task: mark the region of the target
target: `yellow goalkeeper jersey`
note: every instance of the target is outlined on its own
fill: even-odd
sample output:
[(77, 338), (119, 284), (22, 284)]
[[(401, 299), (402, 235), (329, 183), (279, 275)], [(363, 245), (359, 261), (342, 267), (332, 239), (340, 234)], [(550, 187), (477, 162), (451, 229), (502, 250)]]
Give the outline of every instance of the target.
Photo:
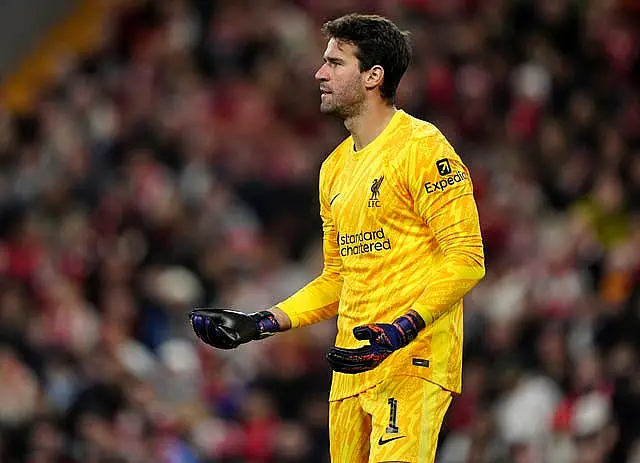
[(478, 217), (469, 171), (443, 135), (435, 126), (398, 110), (382, 133), (362, 150), (354, 151), (351, 136), (342, 142), (323, 163), (320, 173), (319, 199), (323, 228), (324, 269), (321, 275), (292, 296), (276, 305), (291, 317), (292, 327), (305, 326), (338, 315), (337, 347), (356, 348), (367, 344), (354, 338), (352, 331), (355, 326), (373, 323), (390, 323), (409, 310), (414, 310), (422, 316), (427, 325), (409, 345), (396, 351), (373, 370), (353, 375), (333, 373), (330, 401), (358, 394), (392, 375), (409, 375), (425, 378), (455, 393), (460, 393), (463, 337), (463, 297), (484, 275), (484, 257)]

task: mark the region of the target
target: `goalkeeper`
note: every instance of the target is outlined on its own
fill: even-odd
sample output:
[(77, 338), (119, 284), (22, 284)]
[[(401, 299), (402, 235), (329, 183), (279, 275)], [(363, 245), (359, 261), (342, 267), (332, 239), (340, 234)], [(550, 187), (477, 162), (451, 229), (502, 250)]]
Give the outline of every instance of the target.
[(266, 311), (249, 314), (225, 309), (195, 309), (190, 316), (193, 330), (206, 343), (226, 350), (288, 329), (306, 326), (337, 315), (338, 335), (327, 356), (333, 375), (330, 397), (330, 450), (332, 463), (434, 462), (439, 429), (454, 394), (460, 394), (463, 335), (463, 297), (484, 275), (483, 248), (472, 184), (468, 169), (436, 126), (411, 116), (395, 106), (396, 89), (411, 60), (408, 36), (388, 19), (377, 16), (351, 14), (326, 23), (323, 30), (329, 40), (317, 75), (321, 96), (320, 112), (341, 118), (350, 134), (325, 160), (320, 171), (319, 196), (323, 230), (324, 269), (321, 275), (292, 296)]

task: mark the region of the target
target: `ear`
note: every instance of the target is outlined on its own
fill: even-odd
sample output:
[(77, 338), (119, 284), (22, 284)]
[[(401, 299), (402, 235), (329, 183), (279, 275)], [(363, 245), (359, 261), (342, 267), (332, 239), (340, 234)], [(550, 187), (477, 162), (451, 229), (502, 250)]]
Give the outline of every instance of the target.
[(367, 89), (372, 89), (381, 86), (383, 82), (384, 76), (384, 69), (379, 65), (375, 65), (365, 73), (364, 80), (364, 84)]

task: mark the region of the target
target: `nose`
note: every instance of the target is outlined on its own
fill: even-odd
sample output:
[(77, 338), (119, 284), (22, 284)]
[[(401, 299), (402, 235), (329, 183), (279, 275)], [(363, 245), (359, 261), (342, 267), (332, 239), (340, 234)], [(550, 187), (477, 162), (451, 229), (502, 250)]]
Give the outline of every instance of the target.
[(327, 75), (326, 68), (326, 64), (323, 64), (316, 72), (314, 78), (319, 81), (324, 81), (328, 80)]

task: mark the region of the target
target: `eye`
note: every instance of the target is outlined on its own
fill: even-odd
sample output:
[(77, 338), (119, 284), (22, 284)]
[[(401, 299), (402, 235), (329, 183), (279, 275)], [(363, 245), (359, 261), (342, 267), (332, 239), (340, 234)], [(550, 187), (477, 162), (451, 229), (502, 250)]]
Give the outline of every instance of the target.
[(335, 67), (340, 65), (343, 63), (339, 60), (334, 58), (328, 58), (324, 61), (331, 67)]

